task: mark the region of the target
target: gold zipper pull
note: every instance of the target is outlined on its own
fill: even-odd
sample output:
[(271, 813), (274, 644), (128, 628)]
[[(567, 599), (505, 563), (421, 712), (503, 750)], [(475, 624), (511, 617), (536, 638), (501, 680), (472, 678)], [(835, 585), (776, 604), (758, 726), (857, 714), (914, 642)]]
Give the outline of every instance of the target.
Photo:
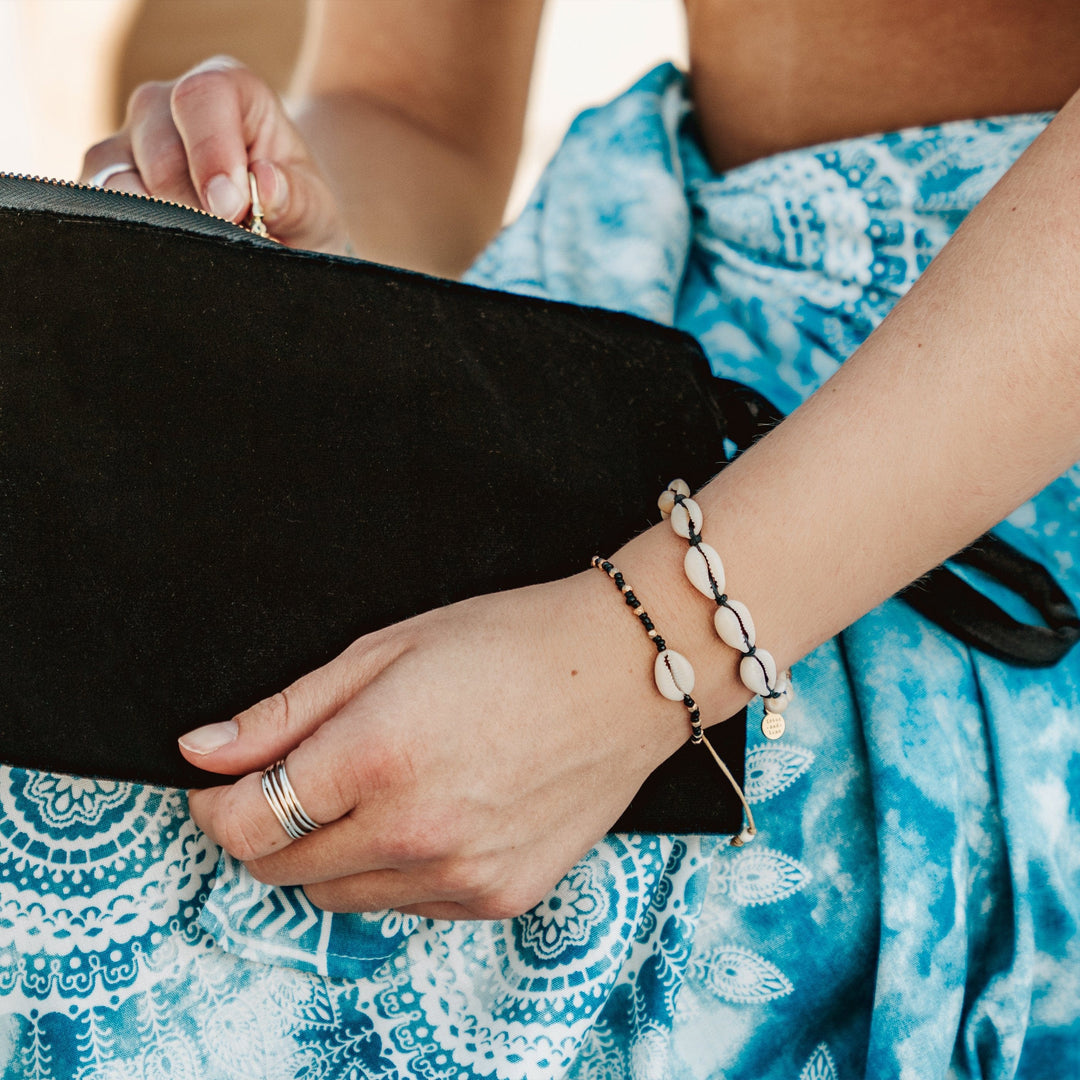
[(253, 235), (266, 238), (271, 238), (263, 220), (263, 210), (259, 196), (256, 179), (252, 171), (248, 171), (248, 175), (251, 200), (251, 209), (249, 217), (245, 220), (244, 225)]

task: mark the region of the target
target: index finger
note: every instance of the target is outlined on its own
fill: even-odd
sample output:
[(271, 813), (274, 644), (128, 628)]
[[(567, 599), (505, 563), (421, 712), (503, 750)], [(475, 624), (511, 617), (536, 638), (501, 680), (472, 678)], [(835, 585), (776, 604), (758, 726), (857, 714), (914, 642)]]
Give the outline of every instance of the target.
[[(301, 837), (289, 834), (288, 820), (321, 826), (338, 820), (355, 807), (359, 794), (337, 739), (327, 740), (323, 725), (307, 735), (282, 762), (281, 774), (275, 770), (269, 792), (262, 777), (270, 769), (277, 770), (277, 765), (244, 775), (233, 784), (190, 792), (189, 808), (194, 820), (212, 839), (240, 861), (247, 862), (272, 854)], [(300, 832), (312, 831), (301, 826)]]
[(250, 204), (248, 181), (248, 147), (253, 140), (254, 128), (266, 103), (260, 104), (260, 97), (273, 93), (256, 76), (230, 57), (217, 57), (198, 66), (180, 78), (172, 89), (171, 106), (174, 123), (186, 150), (191, 179), (204, 207), (212, 213), (232, 221), (239, 221), (247, 214)]

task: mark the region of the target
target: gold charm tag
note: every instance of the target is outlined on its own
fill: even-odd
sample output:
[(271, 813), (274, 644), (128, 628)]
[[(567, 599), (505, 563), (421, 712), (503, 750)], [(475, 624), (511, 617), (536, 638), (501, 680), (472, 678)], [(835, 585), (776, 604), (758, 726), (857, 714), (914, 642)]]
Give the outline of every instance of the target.
[(770, 713), (766, 712), (762, 718), (761, 727), (762, 732), (765, 737), (770, 740), (775, 740), (780, 738), (784, 733), (786, 729), (786, 723), (781, 713)]

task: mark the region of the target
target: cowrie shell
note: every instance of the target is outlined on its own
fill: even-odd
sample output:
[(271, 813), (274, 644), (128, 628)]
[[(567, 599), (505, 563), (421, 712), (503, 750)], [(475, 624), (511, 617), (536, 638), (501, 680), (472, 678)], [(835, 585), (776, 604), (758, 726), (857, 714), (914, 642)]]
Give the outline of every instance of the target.
[(794, 698), (794, 690), (790, 680), (790, 671), (781, 672), (773, 688), (780, 693), (778, 697), (767, 697), (763, 699), (766, 712), (778, 714), (782, 713)]
[(703, 522), (702, 510), (694, 500), (687, 498), (675, 504), (670, 514), (670, 522), (675, 533), (688, 541), (693, 533), (700, 535)]
[(695, 674), (691, 664), (685, 657), (673, 650), (664, 650), (658, 654), (654, 667), (654, 676), (658, 690), (667, 700), (682, 701), (684, 696), (692, 693), (695, 682)]
[(715, 600), (712, 581), (720, 593), (724, 592), (725, 576), (722, 561), (717, 551), (708, 544), (702, 543), (689, 546), (684, 559), (684, 569), (691, 584), (708, 598)]
[(775, 661), (770, 653), (760, 648), (753, 654), (742, 658), (739, 668), (740, 678), (744, 685), (754, 693), (763, 697), (770, 693), (770, 688), (776, 685), (777, 671)]
[(756, 631), (748, 608), (742, 602), (729, 600), (726, 605), (717, 606), (714, 618), (714, 626), (719, 637), (729, 646), (741, 652), (746, 652), (756, 644)]
[(669, 517), (675, 505), (675, 494), (670, 488), (662, 492), (657, 501), (658, 508), (664, 517)]

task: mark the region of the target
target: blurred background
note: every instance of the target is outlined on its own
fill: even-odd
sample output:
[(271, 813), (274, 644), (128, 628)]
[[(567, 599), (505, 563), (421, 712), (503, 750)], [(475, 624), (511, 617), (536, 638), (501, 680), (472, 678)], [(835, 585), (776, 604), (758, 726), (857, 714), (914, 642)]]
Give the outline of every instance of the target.
[[(119, 126), (130, 90), (141, 81), (172, 78), (207, 56), (226, 52), (248, 63), (284, 93), (300, 41), (306, 0), (0, 0), (0, 171), (60, 178), (76, 177), (84, 150)], [(670, 59), (685, 67), (684, 22), (680, 0), (547, 0), (526, 123), (525, 147), (506, 216), (516, 213), (573, 116), (584, 107), (609, 99), (662, 59)], [(336, 0), (342, 3), (391, 3), (395, 0)]]

